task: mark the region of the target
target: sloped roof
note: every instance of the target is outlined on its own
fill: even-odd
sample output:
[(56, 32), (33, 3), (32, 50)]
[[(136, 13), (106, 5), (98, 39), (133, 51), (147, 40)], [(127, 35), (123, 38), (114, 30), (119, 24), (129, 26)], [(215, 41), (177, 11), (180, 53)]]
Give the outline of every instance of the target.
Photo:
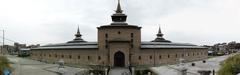
[(193, 44), (187, 43), (179, 43), (165, 42), (143, 42), (141, 43), (141, 47), (142, 49), (155, 48), (205, 48), (207, 47), (198, 46)]
[(31, 48), (34, 50), (43, 49), (97, 49), (98, 47), (98, 46), (97, 42), (79, 42), (81, 43), (77, 42), (79, 43), (65, 43), (51, 44), (46, 45), (35, 48)]
[[(98, 47), (98, 43), (96, 42), (82, 42), (80, 43), (66, 43), (50, 44), (46, 45), (35, 48), (32, 48), (32, 50), (45, 50), (50, 49), (54, 50), (58, 49), (62, 50), (60, 49), (97, 49)], [(163, 48), (171, 49), (172, 48), (207, 48), (205, 47), (199, 46), (187, 43), (179, 43), (163, 42), (141, 42), (141, 49), (148, 49)]]

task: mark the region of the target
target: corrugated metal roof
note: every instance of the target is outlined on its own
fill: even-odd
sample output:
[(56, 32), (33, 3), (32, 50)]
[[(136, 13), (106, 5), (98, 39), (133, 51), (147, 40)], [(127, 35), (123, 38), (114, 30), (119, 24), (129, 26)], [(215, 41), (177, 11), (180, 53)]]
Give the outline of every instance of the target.
[(42, 46), (40, 47), (46, 47), (59, 46), (78, 46), (91, 45), (97, 45), (99, 43), (95, 42), (81, 42), (79, 43), (62, 43), (54, 44), (50, 44)]
[(203, 47), (195, 45), (188, 43), (178, 43), (164, 42), (142, 42), (141, 44), (141, 48), (205, 48), (207, 47)]
[(44, 49), (87, 49), (98, 48), (98, 46), (96, 45), (89, 45), (87, 46), (55, 46), (49, 47), (51, 46), (47, 47), (44, 47), (32, 48), (33, 50)]
[(141, 45), (141, 48), (204, 48), (206, 47), (196, 46), (178, 46), (164, 45)]
[(169, 45), (182, 46), (198, 46), (193, 44), (187, 43), (180, 43), (166, 42), (141, 42), (141, 45)]
[[(36, 48), (32, 48), (33, 50), (36, 49), (79, 49), (77, 48), (82, 49), (89, 49), (98, 48), (98, 43), (96, 42), (82, 42), (80, 43), (65, 43), (51, 44), (43, 46)], [(163, 42), (141, 42), (141, 48), (144, 48), (142, 49), (147, 48), (145, 49), (152, 48), (206, 48), (204, 47), (203, 47), (187, 43), (179, 43)]]

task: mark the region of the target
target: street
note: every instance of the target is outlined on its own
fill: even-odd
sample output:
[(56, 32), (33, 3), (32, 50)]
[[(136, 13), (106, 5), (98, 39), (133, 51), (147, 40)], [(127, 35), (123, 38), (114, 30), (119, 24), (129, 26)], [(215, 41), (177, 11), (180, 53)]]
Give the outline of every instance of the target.
[(8, 55), (7, 57), (13, 64), (10, 65), (12, 66), (14, 70), (13, 69), (12, 75), (57, 75), (56, 73), (44, 70), (44, 68), (46, 68), (51, 66), (55, 66), (57, 65), (47, 64), (40, 62), (28, 59), (21, 58), (13, 56)]
[[(14, 68), (13, 69), (12, 75), (57, 75), (58, 73), (58, 65), (56, 64), (49, 64), (42, 62), (38, 62), (40, 61), (33, 60), (26, 58), (22, 58), (14, 56), (7, 55), (6, 57), (9, 59), (12, 64), (10, 65)], [(77, 73), (84, 73), (85, 69), (78, 68), (66, 66), (64, 68), (65, 75), (75, 75)]]
[[(206, 62), (207, 63), (203, 63), (203, 61), (196, 61), (192, 62), (184, 63), (184, 66), (187, 70), (187, 74), (190, 75), (201, 75), (197, 72), (200, 70), (207, 70), (211, 71), (215, 70), (216, 73), (220, 68), (221, 67), (220, 63), (229, 57), (234, 55), (236, 54), (233, 54), (229, 55), (219, 56), (211, 58), (205, 60)], [(179, 73), (179, 68), (182, 67), (178, 64), (174, 64), (176, 65), (166, 65), (157, 67), (153, 67), (150, 69), (159, 75), (178, 75)], [(195, 66), (192, 66), (192, 63), (195, 63)], [(213, 75), (213, 73), (210, 74)]]

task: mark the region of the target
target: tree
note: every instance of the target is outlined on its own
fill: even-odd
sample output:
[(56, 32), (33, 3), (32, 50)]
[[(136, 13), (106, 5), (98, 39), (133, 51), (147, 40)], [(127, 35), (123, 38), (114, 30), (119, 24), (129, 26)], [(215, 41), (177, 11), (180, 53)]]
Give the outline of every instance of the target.
[(9, 61), (6, 57), (2, 56), (0, 56), (0, 74), (3, 74), (3, 70), (7, 68), (10, 69), (11, 68), (9, 62)]
[(230, 57), (223, 62), (221, 63), (221, 67), (219, 71), (218, 70), (218, 75), (235, 75), (239, 73), (240, 73), (240, 54), (236, 54), (238, 55), (233, 55), (235, 56)]

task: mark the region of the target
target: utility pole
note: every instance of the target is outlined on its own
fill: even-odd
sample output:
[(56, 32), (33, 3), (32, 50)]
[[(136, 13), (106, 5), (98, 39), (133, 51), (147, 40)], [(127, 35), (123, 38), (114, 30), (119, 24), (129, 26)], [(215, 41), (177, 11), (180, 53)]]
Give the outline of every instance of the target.
[(3, 32), (3, 47), (4, 49), (4, 44), (5, 34), (4, 30), (2, 30)]
[(3, 53), (4, 43), (4, 37), (5, 39), (4, 35), (5, 37), (4, 30), (0, 30), (2, 31), (2, 38), (3, 36), (2, 41), (1, 53)]

